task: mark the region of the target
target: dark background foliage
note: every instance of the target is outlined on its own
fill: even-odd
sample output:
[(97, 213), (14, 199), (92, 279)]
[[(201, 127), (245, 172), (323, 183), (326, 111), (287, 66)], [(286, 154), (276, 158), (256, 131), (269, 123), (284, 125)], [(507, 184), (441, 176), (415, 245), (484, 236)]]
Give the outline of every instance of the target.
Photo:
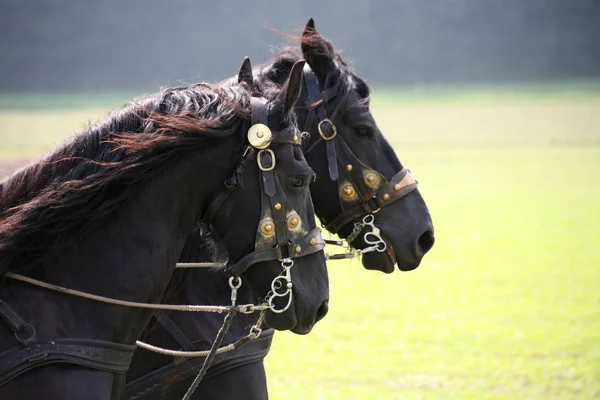
[(211, 81), (233, 75), (246, 54), (256, 62), (266, 61), (275, 47), (287, 42), (270, 28), (297, 35), (310, 16), (314, 17), (318, 29), (344, 51), (360, 74), (374, 84), (412, 85), (473, 82), (515, 82), (600, 77), (600, 0), (307, 0), (300, 2), (256, 0), (217, 1), (113, 0), (92, 1), (74, 0), (0, 0), (0, 92), (17, 92), (113, 90), (139, 89), (202, 80)]

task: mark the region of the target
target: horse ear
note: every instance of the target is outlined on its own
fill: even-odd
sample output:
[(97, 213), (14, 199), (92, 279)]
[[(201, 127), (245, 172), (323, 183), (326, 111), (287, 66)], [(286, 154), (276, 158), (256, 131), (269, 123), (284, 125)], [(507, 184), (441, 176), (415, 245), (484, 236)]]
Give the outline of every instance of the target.
[(249, 85), (251, 89), (253, 85), (253, 77), (251, 63), (249, 57), (245, 57), (243, 62), (239, 70), (238, 75), (238, 83), (240, 83), (244, 82)]
[(327, 76), (331, 72), (335, 70), (335, 64), (332, 57), (332, 52), (329, 44), (317, 31), (315, 27), (314, 21), (311, 17), (307, 23), (303, 31), (301, 41), (301, 48), (303, 56), (321, 84), (324, 84)]
[(284, 107), (284, 114), (288, 114), (293, 109), (299, 98), (301, 91), (303, 80), (303, 69), (305, 64), (305, 60), (301, 60), (296, 62), (293, 66), (287, 79), (278, 96), (278, 100), (283, 101)]

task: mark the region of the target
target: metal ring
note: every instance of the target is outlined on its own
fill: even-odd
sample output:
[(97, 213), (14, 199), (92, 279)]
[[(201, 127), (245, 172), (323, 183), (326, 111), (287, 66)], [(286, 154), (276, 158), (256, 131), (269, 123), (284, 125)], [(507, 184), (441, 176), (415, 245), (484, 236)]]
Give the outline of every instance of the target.
[(15, 332), (14, 333), (15, 338), (21, 343), (27, 346), (31, 343), (29, 342), (35, 341), (36, 334), (36, 330), (33, 326), (29, 324), (25, 324), (19, 331)]
[[(324, 140), (328, 141), (334, 139), (337, 135), (337, 129), (336, 127), (330, 119), (327, 118), (322, 120), (318, 123), (318, 131), (320, 135)], [(325, 123), (329, 123), (332, 128), (333, 133), (330, 137), (325, 136), (322, 130), (322, 124), (324, 124)]]
[[(232, 276), (229, 279), (229, 284), (231, 289), (238, 289), (241, 287), (242, 283), (242, 281), (240, 277), (236, 277)], [(237, 283), (234, 283), (235, 282)]]
[[(274, 154), (272, 150), (270, 149), (263, 149), (259, 151), (257, 158), (257, 163), (260, 169), (261, 170), (265, 172), (272, 171), (275, 167), (276, 163), (276, 159)], [(271, 166), (267, 167), (267, 168), (263, 166), (261, 159), (261, 156), (263, 152), (269, 153), (271, 157), (271, 162), (272, 160)]]

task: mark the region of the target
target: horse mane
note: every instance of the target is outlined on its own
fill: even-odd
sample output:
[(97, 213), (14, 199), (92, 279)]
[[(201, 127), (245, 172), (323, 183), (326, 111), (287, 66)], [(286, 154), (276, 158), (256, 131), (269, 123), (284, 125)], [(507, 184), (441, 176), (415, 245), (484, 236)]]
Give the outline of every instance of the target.
[(0, 183), (0, 274), (34, 265), (44, 257), (74, 244), (87, 232), (98, 226), (122, 204), (133, 198), (143, 183), (158, 175), (183, 154), (204, 147), (209, 143), (232, 135), (250, 118), (249, 94), (245, 85), (231, 85), (223, 87), (202, 83), (184, 87), (165, 89), (158, 93), (134, 100), (110, 114), (107, 118), (65, 142), (46, 157), (23, 168)]
[[(332, 59), (337, 69), (336, 73), (330, 74), (324, 84), (324, 88), (335, 88), (337, 101), (335, 110), (330, 110), (330, 118), (335, 121), (351, 106), (362, 106), (369, 103), (371, 90), (365, 81), (357, 75), (350, 65), (343, 59), (341, 51), (335, 48), (331, 41), (318, 34), (314, 34), (306, 36), (296, 37), (288, 36), (303, 45), (309, 45), (317, 53), (328, 57)], [(257, 66), (254, 70), (254, 94), (272, 99), (280, 90), (294, 63), (302, 59), (302, 54), (297, 47), (283, 47), (267, 62)], [(358, 104), (348, 105), (347, 100), (352, 91), (356, 91), (361, 99)]]

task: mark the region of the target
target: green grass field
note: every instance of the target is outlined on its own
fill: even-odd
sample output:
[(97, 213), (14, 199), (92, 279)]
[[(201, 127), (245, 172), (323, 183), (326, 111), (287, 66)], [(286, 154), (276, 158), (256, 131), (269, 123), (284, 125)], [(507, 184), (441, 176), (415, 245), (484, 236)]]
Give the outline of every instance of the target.
[[(421, 191), (431, 211), (436, 231), (436, 244), (417, 271), (387, 275), (362, 269), (358, 262), (330, 262), (331, 298), (329, 315), (307, 337), (280, 332), (266, 361), (271, 399), (478, 399), (600, 399), (600, 248), (595, 247), (600, 236), (600, 92), (565, 86), (551, 91), (509, 91), (490, 88), (473, 92), (419, 93), (415, 95), (385, 93), (374, 99), (374, 114), (402, 160), (419, 179)], [(6, 107), (0, 113), (0, 157), (13, 165), (47, 150), (51, 145), (107, 112), (104, 105), (21, 109)]]

